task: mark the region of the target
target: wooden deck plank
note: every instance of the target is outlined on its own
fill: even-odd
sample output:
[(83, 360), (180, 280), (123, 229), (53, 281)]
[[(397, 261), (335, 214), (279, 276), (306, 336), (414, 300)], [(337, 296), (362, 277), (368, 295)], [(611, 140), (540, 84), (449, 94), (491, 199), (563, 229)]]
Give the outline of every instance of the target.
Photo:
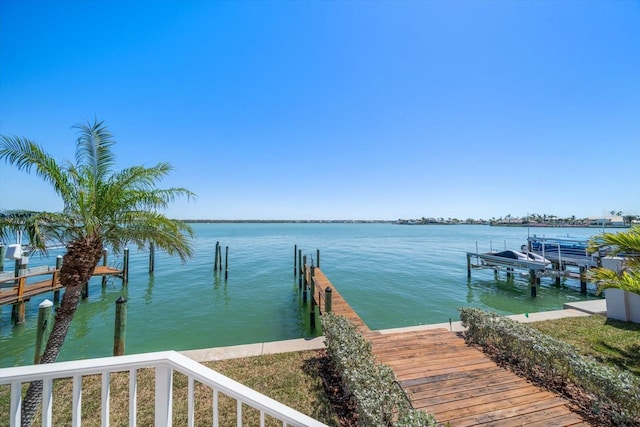
[(552, 426), (560, 425), (575, 426), (588, 425), (578, 414), (571, 412), (565, 399), (535, 386), (506, 369), (499, 367), (481, 351), (466, 344), (461, 336), (445, 329), (390, 333), (370, 331), (348, 303), (320, 270), (315, 268), (316, 282), (322, 287), (330, 286), (333, 290), (333, 311), (353, 321), (366, 338), (372, 343), (373, 352), (378, 362), (389, 365), (393, 370), (399, 382), (416, 408), (432, 413), (441, 424), (451, 423), (453, 427), (480, 425), (505, 426), (524, 425)]
[[(566, 402), (561, 398), (557, 398), (528, 404), (517, 405), (507, 408), (486, 410), (482, 413), (473, 414), (459, 417), (459, 412), (453, 411), (448, 414), (448, 420), (452, 426), (485, 425), (495, 426), (498, 422), (503, 422), (508, 426), (522, 425), (521, 420), (527, 417), (531, 418), (536, 417), (536, 422), (542, 422), (549, 426), (553, 425), (547, 420), (554, 418), (547, 415), (547, 411), (553, 408), (557, 408), (561, 411), (565, 410), (567, 415), (572, 414), (566, 406)], [(577, 420), (582, 420), (577, 414), (574, 414)], [(443, 413), (441, 417), (446, 417)]]
[(486, 395), (494, 396), (498, 393), (501, 393), (521, 390), (528, 393), (530, 389), (528, 384), (521, 381), (517, 381), (510, 379), (498, 384), (492, 384), (486, 383), (481, 385), (473, 384), (459, 384), (445, 388), (436, 391), (432, 390), (417, 393), (410, 389), (410, 395), (413, 402), (417, 404), (425, 404), (434, 405), (455, 402), (459, 400)]

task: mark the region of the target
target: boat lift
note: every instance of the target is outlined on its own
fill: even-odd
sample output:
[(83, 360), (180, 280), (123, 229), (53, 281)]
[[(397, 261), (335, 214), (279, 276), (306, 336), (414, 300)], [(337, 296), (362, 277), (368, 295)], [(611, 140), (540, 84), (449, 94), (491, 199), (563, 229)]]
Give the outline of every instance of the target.
[[(471, 269), (493, 269), (496, 273), (501, 270), (506, 270), (507, 279), (511, 278), (515, 270), (523, 270), (528, 272), (531, 297), (537, 297), (537, 288), (542, 277), (554, 277), (558, 286), (562, 278), (580, 279), (581, 293), (587, 294), (587, 270), (598, 265), (598, 259), (588, 254), (585, 249), (575, 248), (573, 252), (567, 250), (566, 242), (564, 247), (554, 239), (545, 240), (540, 246), (532, 239), (543, 240), (535, 237), (529, 239), (528, 244), (522, 246), (522, 254), (531, 253), (541, 256), (541, 260), (511, 258), (499, 255), (495, 252), (479, 253), (476, 241), (476, 252), (467, 252), (467, 277), (471, 278)], [(567, 266), (574, 266), (579, 268), (579, 272), (569, 270)], [(552, 243), (555, 250), (550, 250)], [(583, 242), (584, 248), (586, 248), (586, 242)], [(578, 241), (569, 241), (573, 244)]]

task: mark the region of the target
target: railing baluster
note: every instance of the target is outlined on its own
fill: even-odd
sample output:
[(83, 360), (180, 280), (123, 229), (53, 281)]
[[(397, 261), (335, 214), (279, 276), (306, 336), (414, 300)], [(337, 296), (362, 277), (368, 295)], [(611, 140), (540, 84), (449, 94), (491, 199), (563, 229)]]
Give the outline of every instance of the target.
[(73, 378), (73, 385), (72, 408), (72, 427), (81, 427), (81, 414), (82, 392), (82, 375), (75, 375)]
[(21, 425), (21, 413), (22, 395), (21, 391), (22, 387), (22, 383), (18, 381), (11, 384), (11, 402), (10, 425), (15, 426)]
[(137, 427), (137, 369), (133, 368), (129, 372), (129, 427)]
[(103, 372), (102, 376), (101, 399), (101, 427), (109, 427), (109, 420), (110, 386), (110, 372), (106, 371), (108, 372)]
[(219, 427), (219, 395), (218, 390), (214, 388), (213, 391), (213, 427)]
[(48, 378), (43, 380), (43, 390), (42, 413), (42, 427), (48, 427), (52, 425), (52, 410), (53, 394), (52, 379)]
[[(33, 381), (43, 381), (42, 425), (48, 426), (52, 425), (53, 385), (54, 381), (62, 380), (66, 384), (73, 382), (72, 395), (71, 422), (72, 427), (80, 427), (82, 423), (82, 398), (84, 377), (90, 375), (101, 376), (101, 410), (99, 414), (91, 414), (91, 419), (100, 416), (102, 425), (110, 425), (110, 374), (129, 372), (129, 427), (135, 427), (137, 423), (137, 380), (138, 370), (147, 368), (155, 370), (155, 426), (168, 427), (172, 426), (172, 387), (174, 370), (188, 377), (188, 426), (195, 425), (195, 394), (196, 382), (210, 389), (213, 394), (213, 426), (218, 427), (220, 423), (221, 403), (221, 393), (236, 401), (237, 426), (243, 425), (243, 404), (256, 409), (260, 415), (260, 426), (265, 426), (267, 416), (281, 421), (283, 426), (327, 426), (313, 419), (252, 390), (176, 352), (169, 351), (139, 355), (128, 355), (116, 357), (10, 368), (0, 368), (0, 385), (9, 385), (11, 389), (10, 405), (11, 411), (7, 417), (12, 426), (21, 426), (22, 390), (24, 384)], [(127, 392), (117, 387), (117, 392)]]
[(188, 427), (194, 427), (194, 381), (193, 377), (189, 376), (188, 379)]
[(156, 366), (155, 373), (155, 383), (156, 387), (155, 394), (155, 421), (154, 425), (157, 427), (171, 427), (172, 423), (172, 369), (168, 366), (164, 365)]

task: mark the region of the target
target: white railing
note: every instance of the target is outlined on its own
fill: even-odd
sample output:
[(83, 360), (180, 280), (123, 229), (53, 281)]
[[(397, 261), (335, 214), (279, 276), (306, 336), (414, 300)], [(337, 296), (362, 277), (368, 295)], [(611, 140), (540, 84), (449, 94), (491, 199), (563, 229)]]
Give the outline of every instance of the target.
[(170, 427), (172, 423), (173, 389), (173, 372), (179, 373), (188, 377), (188, 426), (194, 426), (194, 383), (198, 382), (210, 388), (213, 394), (213, 414), (212, 425), (217, 427), (219, 422), (219, 395), (223, 394), (236, 400), (236, 414), (238, 427), (242, 425), (243, 405), (257, 409), (260, 414), (260, 425), (264, 426), (266, 415), (281, 421), (283, 426), (325, 426), (324, 424), (235, 381), (174, 351), (160, 352), (26, 366), (0, 369), (0, 385), (7, 384), (11, 385), (10, 426), (20, 426), (21, 420), (22, 388), (24, 383), (43, 380), (42, 419), (42, 426), (52, 426), (53, 380), (64, 378), (72, 378), (73, 383), (72, 400), (72, 423), (74, 427), (81, 425), (82, 376), (100, 374), (102, 379), (101, 406), (101, 426), (109, 426), (110, 373), (129, 371), (129, 426), (136, 427), (137, 370), (143, 368), (155, 368), (155, 427)]

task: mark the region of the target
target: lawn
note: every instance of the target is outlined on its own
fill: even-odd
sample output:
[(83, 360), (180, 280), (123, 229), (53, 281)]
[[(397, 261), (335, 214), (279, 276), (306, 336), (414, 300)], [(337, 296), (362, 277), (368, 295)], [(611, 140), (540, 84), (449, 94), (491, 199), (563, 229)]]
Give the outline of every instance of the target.
[(590, 355), (602, 362), (620, 367), (640, 376), (640, 324), (618, 321), (601, 316), (594, 316), (568, 318), (531, 323), (530, 325), (546, 334), (576, 346), (582, 354)]
[[(205, 365), (329, 425), (340, 425), (349, 417), (340, 416), (328, 397), (323, 384), (322, 373), (326, 370), (327, 360), (323, 352), (308, 351), (270, 355), (205, 363)], [(617, 365), (640, 376), (640, 325), (615, 321), (600, 316), (576, 317), (533, 323), (529, 325), (547, 334), (576, 346), (585, 354), (591, 355), (604, 362)], [(110, 409), (111, 425), (126, 425), (128, 418), (128, 373), (118, 373), (111, 376), (111, 400)], [(83, 379), (83, 400), (82, 415), (83, 426), (100, 426), (100, 379), (94, 376)], [(139, 375), (138, 398), (138, 425), (153, 425), (153, 395), (154, 385), (151, 373), (142, 371)], [(61, 380), (56, 382), (56, 395), (54, 399), (54, 425), (69, 425), (71, 418), (71, 381)], [(174, 425), (186, 425), (186, 400), (187, 384), (186, 377), (174, 375)], [(212, 403), (211, 392), (203, 387), (196, 387), (196, 425), (211, 425), (212, 413)], [(223, 413), (220, 425), (236, 425), (235, 403), (228, 399), (221, 399)], [(7, 425), (9, 405), (9, 387), (0, 386), (0, 426)], [(245, 410), (245, 425), (257, 425), (258, 417), (257, 411)]]
[[(325, 392), (321, 373), (326, 365), (326, 359), (321, 352), (307, 351), (271, 355), (204, 363), (209, 367), (291, 407), (329, 425), (338, 425), (339, 421)], [(110, 425), (128, 425), (128, 372), (111, 374)], [(82, 426), (100, 426), (100, 406), (101, 382), (98, 376), (83, 377)], [(153, 426), (154, 379), (151, 370), (141, 370), (138, 375), (137, 421), (140, 426)], [(71, 425), (72, 384), (70, 380), (65, 379), (54, 382), (53, 425)], [(212, 395), (209, 389), (196, 383), (195, 394), (195, 426), (212, 426)], [(187, 379), (184, 375), (174, 374), (174, 396), (173, 425), (186, 425), (187, 403)], [(237, 426), (235, 400), (220, 396), (220, 426)], [(9, 386), (0, 386), (0, 426), (8, 426), (10, 393)], [(259, 411), (244, 407), (243, 425), (259, 425)], [(280, 425), (272, 419), (267, 419), (267, 425)], [(35, 426), (41, 423), (37, 420)]]

